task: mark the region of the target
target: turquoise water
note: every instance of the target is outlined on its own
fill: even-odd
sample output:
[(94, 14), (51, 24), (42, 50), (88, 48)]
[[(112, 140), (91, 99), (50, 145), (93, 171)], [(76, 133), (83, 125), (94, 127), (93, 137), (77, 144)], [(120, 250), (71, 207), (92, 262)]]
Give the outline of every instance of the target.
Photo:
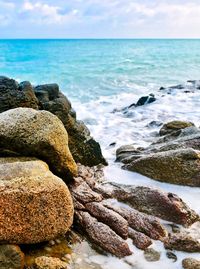
[(9, 76), (19, 80), (29, 80), (33, 83), (44, 83), (57, 82), (61, 88), (70, 98), (82, 101), (86, 101), (97, 98), (103, 95), (114, 95), (123, 92), (129, 92), (134, 91), (135, 84), (147, 87), (158, 87), (182, 82), (188, 79), (200, 79), (200, 40), (0, 40), (0, 74)]

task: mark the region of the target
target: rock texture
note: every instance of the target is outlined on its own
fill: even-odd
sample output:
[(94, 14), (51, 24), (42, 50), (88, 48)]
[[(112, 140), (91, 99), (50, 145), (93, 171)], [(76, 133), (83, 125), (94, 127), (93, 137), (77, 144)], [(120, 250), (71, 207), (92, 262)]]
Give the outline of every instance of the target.
[(37, 157), (47, 162), (54, 173), (66, 180), (76, 175), (77, 171), (77, 168), (72, 156), (67, 145), (68, 141), (68, 135), (61, 121), (55, 116), (53, 114), (46, 111), (39, 111), (28, 108), (15, 108), (0, 114), (0, 148), (6, 149), (17, 152), (23, 156), (32, 156)]
[(35, 269), (67, 269), (67, 263), (62, 261), (58, 258), (42, 256), (41, 257), (37, 257), (35, 260)]
[(184, 269), (200, 269), (200, 260), (198, 260), (191, 258), (187, 258), (182, 261), (182, 265)]
[(167, 241), (168, 234), (164, 227), (156, 216), (171, 222), (188, 226), (199, 220), (199, 216), (184, 203), (179, 197), (174, 194), (169, 193), (165, 193), (159, 190), (140, 186), (130, 186), (113, 183), (104, 182), (102, 173), (98, 171), (94, 172), (91, 169), (79, 166), (79, 176), (69, 186), (74, 203), (75, 211), (75, 226), (78, 230), (89, 238), (96, 246), (121, 258), (131, 254), (131, 252), (125, 240), (128, 238), (132, 239), (133, 244), (138, 248), (144, 250), (148, 248), (152, 243), (151, 239), (163, 241)]
[(59, 178), (53, 175), (49, 170), (47, 164), (39, 160), (31, 158), (24, 158), (0, 158), (0, 238), (0, 242), (20, 244), (29, 244), (46, 241), (54, 238), (59, 235), (63, 235), (67, 232), (73, 221), (73, 205), (70, 193), (64, 182)]
[(169, 122), (163, 125), (162, 128), (161, 128), (159, 133), (161, 136), (173, 133), (175, 131), (176, 131), (184, 129), (188, 127), (194, 126), (195, 125), (191, 122), (181, 121), (173, 121)]
[(124, 166), (124, 168), (133, 171), (137, 172), (153, 179), (165, 182), (183, 185), (194, 186), (200, 186), (200, 152), (189, 148), (187, 149), (169, 150), (169, 151), (157, 153), (153, 153), (146, 156), (144, 156), (133, 161), (129, 164)]
[(6, 245), (0, 245), (0, 268), (3, 269), (23, 269), (24, 267), (24, 254), (18, 246), (14, 245), (4, 244)]
[(100, 145), (90, 136), (90, 132), (83, 122), (76, 120), (76, 113), (73, 109), (69, 100), (61, 93), (57, 84), (49, 84), (41, 85), (33, 87), (30, 82), (23, 82), (19, 84), (15, 80), (4, 77), (0, 77), (0, 113), (10, 109), (20, 107), (25, 107), (43, 110), (46, 110), (56, 115), (63, 123), (68, 133), (69, 137), (69, 147), (72, 154), (76, 162), (91, 166), (99, 164), (99, 163), (106, 164), (106, 162), (102, 155)]

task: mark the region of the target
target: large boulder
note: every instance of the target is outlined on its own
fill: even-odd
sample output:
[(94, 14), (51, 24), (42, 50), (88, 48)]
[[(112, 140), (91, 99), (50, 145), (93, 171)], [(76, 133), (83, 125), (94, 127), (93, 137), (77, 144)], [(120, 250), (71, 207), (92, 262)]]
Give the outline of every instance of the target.
[(28, 107), (36, 109), (38, 109), (38, 101), (33, 90), (32, 85), (28, 82), (23, 82), (19, 84), (19, 83), (12, 79), (10, 79), (6, 77), (1, 76), (0, 79), (0, 112), (2, 112), (13, 108), (22, 107)]
[(39, 111), (29, 108), (17, 108), (6, 111), (0, 114), (0, 148), (10, 150), (19, 153), (23, 156), (32, 156), (37, 157), (47, 162), (54, 173), (66, 180), (76, 175), (77, 171), (77, 168), (72, 156), (67, 145), (68, 143), (68, 135), (61, 121), (56, 116), (49, 112), (45, 111)]
[(49, 84), (41, 85), (33, 87), (30, 82), (25, 81), (20, 84), (14, 80), (6, 77), (0, 77), (0, 113), (5, 111), (11, 109), (19, 107), (25, 107), (49, 111), (57, 116), (63, 123), (68, 133), (69, 137), (69, 147), (72, 154), (76, 162), (82, 163), (83, 165), (92, 166), (99, 164), (99, 163), (106, 164), (106, 162), (102, 154), (100, 146), (90, 135), (89, 130), (83, 122), (76, 119), (76, 113), (73, 109), (69, 100), (61, 93), (57, 84)]
[(66, 233), (72, 224), (73, 220), (73, 205), (71, 196), (67, 186), (62, 180), (54, 175), (50, 172), (47, 164), (37, 159), (25, 157), (21, 157), (19, 158), (0, 158), (0, 233), (0, 242), (15, 244), (29, 244), (41, 242), (53, 239), (58, 236)]
[(164, 152), (152, 153), (137, 159), (128, 164), (123, 167), (131, 171), (137, 172), (153, 179), (165, 182), (176, 184), (200, 187), (200, 152), (190, 148), (186, 149), (171, 150)]
[(59, 86), (56, 84), (46, 84), (44, 85), (40, 85), (34, 88), (35, 93), (39, 101), (39, 107), (40, 109), (49, 111), (57, 116), (63, 123), (68, 133), (69, 137), (69, 147), (72, 154), (76, 162), (81, 163), (85, 165), (92, 166), (99, 164), (99, 163), (106, 164), (106, 162), (102, 155), (100, 145), (90, 136), (90, 132), (86, 126), (83, 122), (76, 119), (76, 113), (73, 109), (70, 102), (59, 90)]

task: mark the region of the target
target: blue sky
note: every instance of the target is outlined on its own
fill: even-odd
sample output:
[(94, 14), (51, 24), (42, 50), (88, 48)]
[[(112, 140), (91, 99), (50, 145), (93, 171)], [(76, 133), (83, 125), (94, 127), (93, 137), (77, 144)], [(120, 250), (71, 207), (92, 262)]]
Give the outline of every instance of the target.
[(183, 0), (139, 0), (59, 0), (34, 0), (17, 0), (0, 0), (0, 38), (200, 38), (200, 0), (187, 1)]

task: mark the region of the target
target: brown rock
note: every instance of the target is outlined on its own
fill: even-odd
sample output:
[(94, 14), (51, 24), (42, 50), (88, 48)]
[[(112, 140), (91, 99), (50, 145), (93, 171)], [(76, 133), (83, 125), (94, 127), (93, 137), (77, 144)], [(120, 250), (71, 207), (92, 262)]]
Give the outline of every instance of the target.
[(73, 222), (73, 206), (71, 196), (67, 187), (61, 179), (53, 175), (49, 170), (47, 164), (37, 159), (24, 158), (1, 158), (0, 163), (0, 242), (20, 244), (30, 244), (49, 240), (66, 233)]
[(165, 182), (176, 184), (192, 186), (196, 186), (196, 187), (200, 186), (200, 151), (197, 151), (191, 148), (186, 149), (170, 150), (169, 151), (150, 154), (136, 160), (127, 165), (124, 166), (125, 169), (132, 171), (137, 172), (153, 179)]
[(35, 268), (38, 269), (67, 269), (67, 265), (68, 265), (67, 263), (62, 261), (58, 258), (42, 256), (41, 257), (37, 257), (35, 260)]
[(188, 127), (194, 126), (195, 125), (191, 122), (175, 120), (176, 121), (167, 122), (169, 123), (164, 124), (160, 130), (160, 132), (159, 132), (161, 136), (164, 135), (169, 134), (175, 131), (187, 128)]
[(94, 217), (90, 216), (90, 214), (86, 212), (81, 211), (77, 212), (76, 210), (76, 214), (75, 214), (77, 222), (79, 225), (79, 229), (81, 226), (81, 230), (85, 232), (93, 242), (103, 249), (120, 258), (127, 256), (132, 254), (132, 253), (129, 248), (127, 243), (110, 228), (106, 225), (102, 223), (97, 221)]
[(170, 249), (179, 250), (177, 251), (194, 252), (200, 252), (200, 244), (199, 240), (186, 233), (176, 233), (174, 234), (169, 234), (168, 240), (165, 243), (165, 248)]
[(152, 248), (147, 248), (144, 252), (144, 256), (147, 261), (151, 262), (155, 262), (159, 260), (160, 260), (161, 253), (157, 251)]
[(24, 254), (18, 246), (14, 245), (10, 245), (6, 244), (8, 245), (0, 245), (0, 268), (3, 269), (23, 269), (24, 267)]
[(196, 260), (192, 258), (187, 258), (182, 261), (182, 265), (184, 269), (200, 269), (200, 260)]
[(132, 240), (133, 244), (138, 248), (144, 250), (149, 247), (152, 243), (151, 239), (147, 236), (144, 234), (140, 232), (136, 231), (129, 227), (128, 231), (128, 235)]
[(67, 145), (68, 141), (68, 135), (61, 121), (54, 115), (46, 111), (38, 111), (28, 108), (17, 108), (1, 113), (0, 116), (0, 148), (2, 148), (17, 152), (24, 156), (31, 156), (38, 157), (48, 163), (52, 171), (57, 175), (62, 177), (63, 179), (68, 180), (77, 173), (77, 167)]

